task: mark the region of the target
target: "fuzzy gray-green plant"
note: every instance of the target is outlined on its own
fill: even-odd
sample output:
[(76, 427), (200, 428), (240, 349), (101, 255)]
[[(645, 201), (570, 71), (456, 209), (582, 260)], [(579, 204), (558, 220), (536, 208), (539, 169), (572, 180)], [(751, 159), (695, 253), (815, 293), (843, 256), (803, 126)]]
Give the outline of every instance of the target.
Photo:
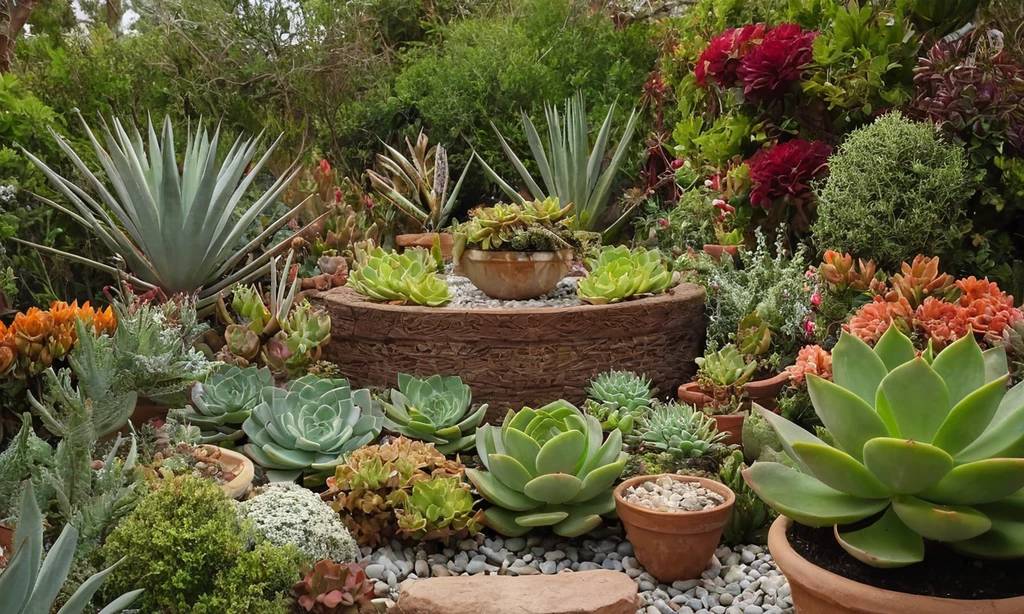
[(967, 203), (975, 191), (976, 175), (970, 168), (963, 148), (946, 143), (933, 125), (909, 120), (896, 111), (881, 117), (872, 124), (851, 133), (829, 161), (829, 177), (817, 188), (817, 219), (812, 229), (814, 243), (819, 251), (832, 250), (851, 253), (854, 257), (873, 258), (884, 269), (894, 269), (918, 253), (951, 254), (970, 227), (966, 218)]
[(241, 518), (248, 521), (252, 530), (272, 544), (282, 547), (292, 543), (307, 561), (330, 560), (336, 562), (354, 561), (357, 556), (357, 548), (354, 540), (337, 513), (314, 492), (290, 483), (281, 483), (268, 486), (263, 492), (240, 504), (238, 508)]

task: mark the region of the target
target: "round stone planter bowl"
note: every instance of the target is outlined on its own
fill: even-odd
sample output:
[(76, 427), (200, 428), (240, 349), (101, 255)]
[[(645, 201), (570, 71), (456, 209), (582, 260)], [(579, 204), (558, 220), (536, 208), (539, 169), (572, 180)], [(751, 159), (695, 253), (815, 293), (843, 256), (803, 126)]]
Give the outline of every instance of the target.
[(526, 300), (538, 297), (552, 291), (571, 269), (573, 260), (573, 250), (534, 252), (493, 251), (467, 249), (462, 253), (459, 263), (460, 270), (476, 287), (490, 297), (502, 300)]
[[(625, 528), (627, 537), (632, 544), (637, 559), (652, 576), (664, 583), (699, 578), (717, 548), (723, 531), (730, 518), (736, 495), (727, 486), (709, 479), (670, 474), (637, 476), (620, 483), (614, 491), (617, 512)], [(627, 488), (663, 477), (668, 477), (680, 482), (698, 482), (703, 487), (725, 497), (725, 503), (712, 509), (693, 512), (663, 512), (650, 510), (627, 502), (623, 496)]]
[(786, 534), (794, 521), (784, 516), (779, 516), (771, 526), (768, 539), (769, 550), (780, 570), (788, 579), (796, 614), (886, 614), (909, 613), (935, 614), (1024, 614), (1024, 597), (986, 600), (951, 599), (902, 593), (878, 588), (848, 579), (814, 565), (793, 549)]

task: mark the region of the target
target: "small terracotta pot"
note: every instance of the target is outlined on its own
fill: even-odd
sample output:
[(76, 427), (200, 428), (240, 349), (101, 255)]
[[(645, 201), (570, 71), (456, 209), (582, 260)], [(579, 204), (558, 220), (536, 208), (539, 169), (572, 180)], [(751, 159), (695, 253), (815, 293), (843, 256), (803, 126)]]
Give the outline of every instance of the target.
[(782, 372), (770, 378), (748, 382), (741, 387), (747, 394), (751, 400), (756, 401), (764, 399), (775, 399), (790, 380), (790, 374), (783, 370)]
[(742, 437), (743, 425), (746, 413), (744, 410), (743, 412), (732, 414), (721, 414), (723, 415), (712, 414), (711, 417), (715, 420), (717, 427), (719, 433), (726, 433), (726, 437), (721, 442), (726, 445), (742, 445)]
[(4, 524), (0, 524), (0, 549), (7, 558), (10, 559), (10, 554), (13, 546), (14, 532), (14, 528), (11, 527)]
[(222, 470), (234, 473), (236, 477), (232, 480), (220, 485), (221, 490), (234, 499), (240, 499), (248, 492), (254, 477), (254, 466), (252, 461), (247, 457), (235, 451), (212, 445), (207, 445), (203, 448), (213, 449), (217, 457), (211, 457), (209, 461), (218, 465)]
[[(721, 535), (730, 517), (736, 496), (727, 486), (709, 479), (670, 474), (652, 476), (638, 476), (622, 482), (614, 491), (617, 512), (624, 525), (629, 540), (633, 546), (636, 557), (648, 572), (663, 583), (699, 578), (718, 546)], [(669, 477), (675, 480), (689, 482), (699, 482), (702, 486), (723, 496), (726, 500), (722, 505), (706, 511), (677, 513), (653, 511), (624, 501), (624, 493), (627, 488), (663, 477)]]
[(144, 397), (139, 397), (136, 404), (136, 407), (131, 416), (129, 421), (137, 428), (153, 419), (166, 419), (169, 410), (168, 406), (156, 402)]
[(685, 383), (678, 388), (678, 397), (681, 402), (691, 405), (698, 409), (713, 405), (714, 401), (713, 397), (705, 393), (698, 381)]
[(454, 245), (454, 239), (452, 233), (433, 233), (401, 234), (396, 236), (395, 241), (396, 246), (403, 248), (420, 247), (430, 250), (433, 246), (437, 237), (440, 236), (440, 245), (442, 254), (445, 260), (450, 261), (452, 258), (452, 253)]
[(540, 252), (489, 251), (473, 249), (467, 249), (462, 254), (459, 265), (464, 275), (479, 289), (490, 297), (503, 300), (525, 300), (535, 298), (552, 291), (566, 275), (572, 266), (573, 256), (572, 250), (565, 250)]
[(970, 600), (950, 599), (901, 593), (877, 588), (848, 579), (818, 567), (805, 559), (791, 547), (786, 534), (793, 520), (781, 515), (773, 523), (769, 531), (768, 544), (770, 553), (789, 582), (794, 606), (797, 614), (891, 614), (899, 612), (937, 614), (1019, 614), (1024, 611), (1024, 597), (990, 600)]
[(702, 249), (715, 260), (720, 261), (722, 260), (723, 254), (728, 254), (731, 258), (736, 258), (740, 247), (736, 245), (705, 244)]

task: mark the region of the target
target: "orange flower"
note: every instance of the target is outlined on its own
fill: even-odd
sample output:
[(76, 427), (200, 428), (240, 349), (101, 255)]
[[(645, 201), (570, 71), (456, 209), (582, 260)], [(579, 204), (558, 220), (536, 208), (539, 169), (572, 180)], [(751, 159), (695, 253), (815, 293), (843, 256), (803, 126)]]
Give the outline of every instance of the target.
[(48, 312), (42, 311), (36, 307), (32, 307), (26, 312), (16, 314), (12, 325), (15, 332), (15, 338), (21, 343), (37, 343), (42, 342), (46, 335), (51, 331), (54, 321), (52, 314)]
[(111, 307), (109, 306), (104, 310), (98, 310), (90, 317), (90, 324), (92, 329), (97, 336), (105, 333), (112, 335), (116, 329), (117, 325), (116, 317)]
[(927, 338), (931, 340), (936, 351), (941, 350), (949, 343), (966, 335), (968, 329), (967, 316), (964, 309), (956, 304), (928, 296), (916, 310), (914, 324), (916, 329)]
[(870, 344), (874, 344), (889, 327), (894, 323), (904, 334), (909, 332), (911, 318), (914, 312), (907, 301), (900, 296), (894, 301), (887, 301), (879, 296), (875, 296), (872, 302), (861, 307), (854, 315), (848, 323), (844, 324), (843, 329)]
[(986, 340), (998, 341), (1006, 327), (1024, 319), (1024, 315), (1014, 305), (1013, 298), (999, 289), (997, 283), (989, 282), (987, 278), (979, 280), (973, 276), (956, 282), (962, 294), (958, 301), (968, 323), (976, 334), (983, 335)]
[(817, 345), (804, 346), (799, 352), (795, 364), (786, 368), (793, 382), (799, 384), (804, 382), (807, 374), (813, 374), (828, 380), (832, 381), (832, 354)]
[(914, 259), (912, 263), (902, 263), (902, 273), (894, 274), (890, 280), (893, 289), (893, 293), (906, 299), (912, 307), (916, 308), (920, 306), (926, 297), (933, 296), (940, 298), (950, 299), (956, 291), (954, 280), (946, 273), (939, 274), (939, 257), (930, 258), (919, 254)]
[(0, 376), (5, 375), (14, 366), (17, 355), (16, 349), (12, 344), (6, 343), (0, 343)]

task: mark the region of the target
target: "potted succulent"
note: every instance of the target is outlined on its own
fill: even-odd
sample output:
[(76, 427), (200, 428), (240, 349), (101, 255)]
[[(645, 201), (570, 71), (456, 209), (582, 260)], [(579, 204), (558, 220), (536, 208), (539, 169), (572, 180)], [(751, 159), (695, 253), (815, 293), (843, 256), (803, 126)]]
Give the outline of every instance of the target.
[(397, 247), (421, 247), (429, 249), (438, 241), (445, 259), (452, 257), (453, 239), (451, 234), (439, 232), (448, 224), (470, 164), (466, 166), (451, 192), (447, 192), (449, 183), (448, 164), (446, 150), (440, 145), (429, 148), (428, 138), (421, 130), (414, 146), (407, 138), (406, 143), (411, 158), (405, 157), (400, 151), (385, 144), (387, 155), (379, 154), (376, 159), (383, 174), (370, 170), (365, 171), (375, 191), (384, 199), (424, 229), (425, 233), (397, 235), (396, 242)]
[(521, 204), (501, 204), (472, 211), (468, 223), (454, 225), (455, 244), (453, 260), (476, 287), (492, 298), (507, 300), (521, 300), (535, 298), (552, 291), (571, 269), (575, 249), (580, 247), (580, 233), (570, 230), (569, 220), (566, 216), (572, 208), (572, 204), (561, 207), (557, 198)]
[(698, 366), (697, 380), (683, 385), (679, 389), (678, 394), (680, 401), (691, 404), (711, 415), (717, 423), (719, 432), (728, 434), (725, 440), (726, 445), (740, 444), (742, 440), (742, 427), (745, 409), (742, 386), (752, 377), (757, 367), (757, 362), (748, 362), (733, 344), (728, 344), (717, 350), (696, 359)]
[(637, 558), (647, 571), (662, 583), (699, 578), (718, 546), (722, 533), (730, 518), (735, 498), (734, 493), (725, 485), (710, 479), (673, 474), (662, 474), (654, 476), (637, 476), (626, 480), (617, 486), (614, 492), (616, 508)]
[[(830, 434), (830, 444), (773, 413), (758, 409), (774, 428), (794, 466), (756, 461), (743, 476), (759, 497), (781, 514), (769, 533), (769, 549), (791, 585), (794, 606), (804, 614), (871, 614), (901, 611), (937, 614), (1024, 612), (1024, 598), (1015, 584), (989, 583), (987, 590), (970, 581), (966, 591), (955, 592), (957, 581), (934, 583), (936, 577), (956, 578), (976, 571), (985, 579), (1002, 571), (1003, 577), (1017, 577), (1017, 564), (990, 561), (1024, 558), (1024, 435), (1024, 383), (1006, 391), (1009, 377), (1003, 348), (982, 351), (970, 333), (937, 354), (918, 354), (910, 340), (893, 325), (873, 348), (849, 333), (843, 333), (833, 352), (833, 382), (808, 374), (807, 385), (815, 411)], [(820, 555), (826, 547), (850, 557)], [(952, 553), (943, 556), (944, 547), (964, 557), (958, 565)]]

